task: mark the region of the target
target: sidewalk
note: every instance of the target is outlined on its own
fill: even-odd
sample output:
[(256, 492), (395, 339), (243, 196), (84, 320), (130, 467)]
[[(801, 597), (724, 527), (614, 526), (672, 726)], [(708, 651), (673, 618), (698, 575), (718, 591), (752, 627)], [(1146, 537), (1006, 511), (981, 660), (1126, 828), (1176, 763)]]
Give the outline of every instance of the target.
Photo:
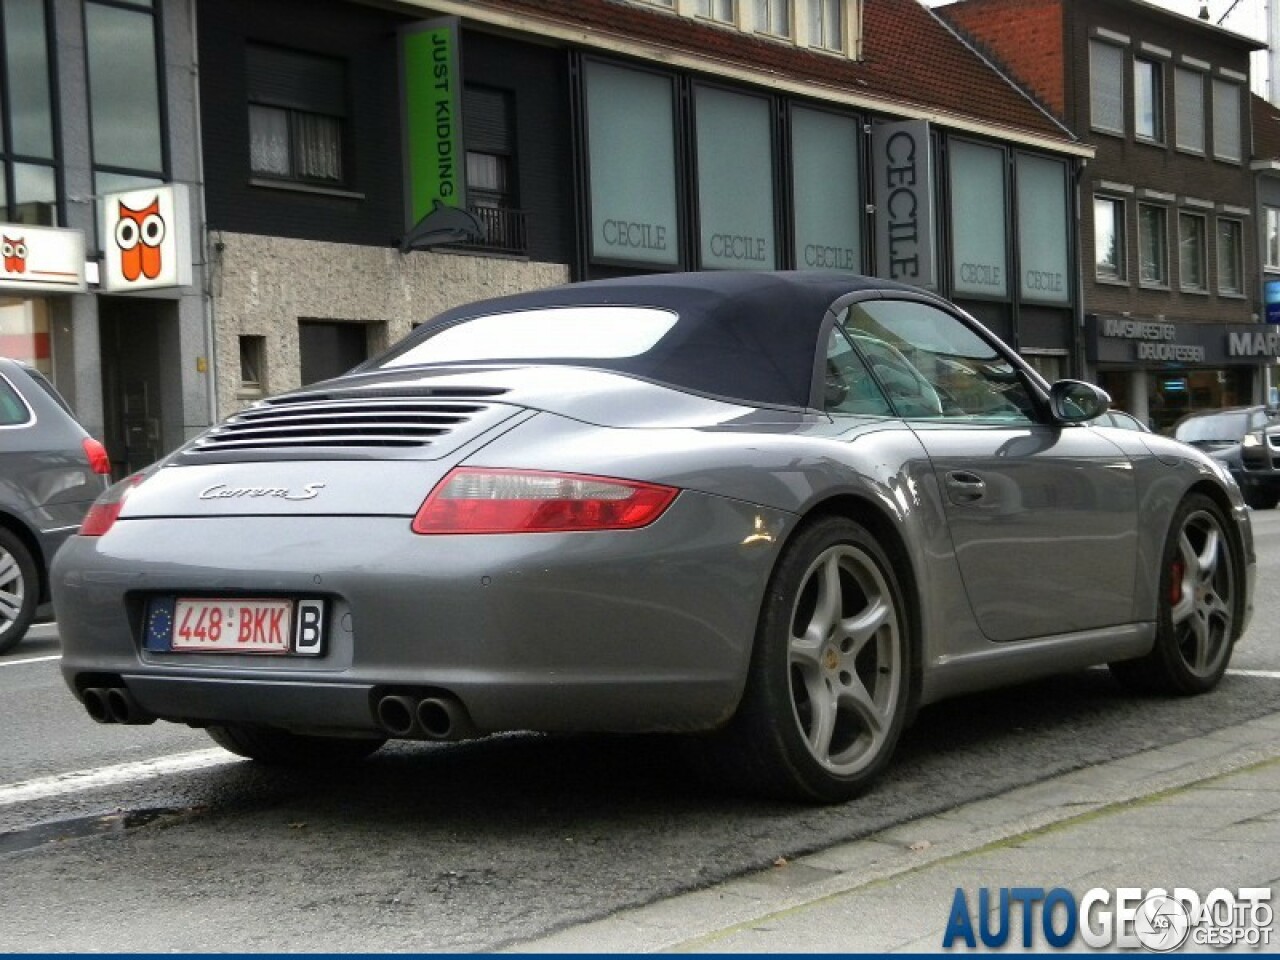
[[(1280, 713), (1238, 726), (1062, 776), (900, 826), (871, 837), (777, 864), (771, 869), (514, 946), (506, 952), (628, 952), (843, 953), (940, 952), (957, 889), (963, 890), (975, 925), (979, 888), (989, 889), (993, 904), (1000, 888), (1065, 888), (1078, 900), (1091, 888), (1191, 888), (1202, 898), (1215, 888), (1272, 887), (1272, 907), (1280, 905)], [(1014, 906), (1007, 949), (1023, 950), (1020, 907)], [(1034, 949), (1048, 950), (1036, 910)], [(1268, 953), (1280, 951), (1280, 937), (1273, 919)], [(1187, 942), (1181, 952), (1209, 949)], [(949, 952), (968, 952), (958, 939)], [(1068, 950), (1088, 949), (1077, 940)]]

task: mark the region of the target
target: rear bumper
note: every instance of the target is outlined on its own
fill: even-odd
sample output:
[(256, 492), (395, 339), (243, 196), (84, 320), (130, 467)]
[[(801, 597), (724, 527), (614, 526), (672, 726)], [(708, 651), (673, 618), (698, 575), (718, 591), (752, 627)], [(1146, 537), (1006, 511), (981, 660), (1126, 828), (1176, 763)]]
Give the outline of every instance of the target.
[[(791, 516), (738, 502), (685, 491), (663, 518), (644, 530), (606, 533), (444, 537), (413, 536), (406, 517), (268, 517), (121, 520), (105, 538), (71, 538), (53, 566), (54, 601), (63, 643), (62, 673), (72, 690), (119, 681), (143, 709), (160, 718), (193, 723), (268, 723), (298, 730), (377, 733), (376, 702), (386, 691), (442, 691), (458, 697), (480, 730), (632, 731), (705, 729), (723, 723), (735, 708), (745, 680), (760, 602)], [(318, 658), (150, 652), (141, 646), (143, 608), (150, 595), (318, 596), (326, 600), (326, 647)]]

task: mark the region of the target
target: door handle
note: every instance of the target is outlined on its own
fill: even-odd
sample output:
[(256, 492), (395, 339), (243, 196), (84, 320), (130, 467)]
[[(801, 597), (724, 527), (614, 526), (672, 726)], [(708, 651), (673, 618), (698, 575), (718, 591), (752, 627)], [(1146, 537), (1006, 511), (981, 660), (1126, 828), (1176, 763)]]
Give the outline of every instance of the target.
[(964, 505), (973, 503), (981, 499), (985, 495), (986, 489), (985, 483), (981, 477), (968, 471), (949, 471), (945, 477), (945, 484), (948, 495), (952, 502), (958, 505)]

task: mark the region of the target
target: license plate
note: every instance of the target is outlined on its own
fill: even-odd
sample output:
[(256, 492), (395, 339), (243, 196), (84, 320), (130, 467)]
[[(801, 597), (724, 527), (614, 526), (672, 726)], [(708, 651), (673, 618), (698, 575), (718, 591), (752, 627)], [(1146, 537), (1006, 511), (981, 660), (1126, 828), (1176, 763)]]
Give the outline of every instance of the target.
[(322, 651), (323, 601), (255, 598), (167, 598), (152, 601), (148, 614), (146, 646), (152, 650), (283, 655), (319, 655)]

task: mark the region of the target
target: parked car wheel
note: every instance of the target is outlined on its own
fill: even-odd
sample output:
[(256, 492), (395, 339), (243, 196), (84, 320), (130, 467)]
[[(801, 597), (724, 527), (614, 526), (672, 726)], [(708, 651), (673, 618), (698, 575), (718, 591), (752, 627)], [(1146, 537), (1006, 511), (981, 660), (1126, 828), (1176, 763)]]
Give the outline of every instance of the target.
[(1194, 493), (1185, 500), (1174, 516), (1163, 559), (1156, 642), (1147, 657), (1111, 664), (1112, 670), (1125, 685), (1145, 691), (1193, 695), (1211, 690), (1220, 681), (1230, 658), (1239, 592), (1242, 588), (1221, 508), (1206, 496)]
[(869, 532), (856, 522), (835, 517), (822, 519), (800, 532), (779, 561), (760, 618), (753, 660), (744, 697), (735, 718), (716, 743), (722, 772), (737, 771), (751, 788), (768, 795), (828, 802), (849, 799), (868, 785), (891, 756), (908, 714), (911, 665), (908, 613), (893, 565)]
[(22, 640), (35, 616), (39, 593), (37, 566), (28, 549), (21, 540), (9, 530), (0, 528), (0, 654), (7, 652)]
[(268, 765), (300, 767), (321, 767), (330, 765), (354, 763), (363, 760), (383, 746), (386, 740), (378, 738), (345, 738), (304, 735), (270, 727), (235, 724), (206, 727), (206, 732), (218, 745), (233, 753)]

